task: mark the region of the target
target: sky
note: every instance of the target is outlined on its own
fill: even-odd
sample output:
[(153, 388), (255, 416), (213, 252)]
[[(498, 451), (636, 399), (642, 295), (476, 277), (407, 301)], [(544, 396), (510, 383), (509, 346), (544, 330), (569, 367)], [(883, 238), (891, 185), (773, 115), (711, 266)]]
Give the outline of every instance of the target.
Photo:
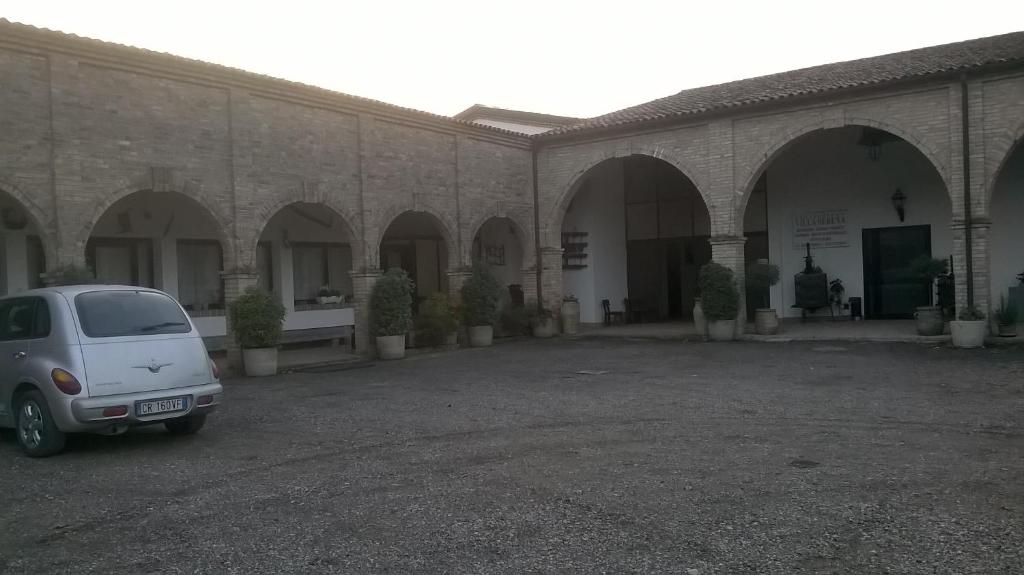
[(630, 0), (617, 2), (562, 0), (471, 1), (421, 0), (238, 2), (233, 0), (117, 1), (0, 0), (0, 18), (229, 66), (449, 116), (475, 104), (580, 117), (595, 116), (691, 88), (804, 67), (1004, 33), (1024, 29), (1024, 0), (958, 0), (755, 1), (711, 2)]

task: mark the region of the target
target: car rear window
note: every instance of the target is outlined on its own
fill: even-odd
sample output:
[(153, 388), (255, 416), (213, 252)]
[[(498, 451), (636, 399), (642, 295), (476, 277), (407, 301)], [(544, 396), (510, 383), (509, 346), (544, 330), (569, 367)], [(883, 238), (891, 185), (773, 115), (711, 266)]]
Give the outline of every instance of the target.
[(74, 300), (84, 335), (92, 338), (187, 333), (192, 330), (188, 319), (174, 300), (162, 294), (144, 291), (110, 290), (81, 293)]

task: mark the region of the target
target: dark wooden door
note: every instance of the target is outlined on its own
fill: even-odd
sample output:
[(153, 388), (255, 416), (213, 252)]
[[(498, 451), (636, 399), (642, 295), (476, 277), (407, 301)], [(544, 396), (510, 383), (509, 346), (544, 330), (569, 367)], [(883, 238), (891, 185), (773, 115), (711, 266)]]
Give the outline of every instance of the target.
[(930, 225), (863, 229), (863, 245), (865, 304), (865, 317), (872, 319), (912, 319), (916, 307), (930, 305), (930, 285), (914, 275), (911, 270), (911, 261), (923, 255), (931, 257), (931, 234)]

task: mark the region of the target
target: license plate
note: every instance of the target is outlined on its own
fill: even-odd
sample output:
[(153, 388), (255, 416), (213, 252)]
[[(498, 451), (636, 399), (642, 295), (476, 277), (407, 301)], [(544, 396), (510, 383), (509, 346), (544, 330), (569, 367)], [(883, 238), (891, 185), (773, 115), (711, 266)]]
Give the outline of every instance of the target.
[(187, 407), (187, 399), (183, 397), (173, 398), (148, 401), (141, 401), (136, 403), (136, 416), (144, 416), (177, 411), (184, 411)]

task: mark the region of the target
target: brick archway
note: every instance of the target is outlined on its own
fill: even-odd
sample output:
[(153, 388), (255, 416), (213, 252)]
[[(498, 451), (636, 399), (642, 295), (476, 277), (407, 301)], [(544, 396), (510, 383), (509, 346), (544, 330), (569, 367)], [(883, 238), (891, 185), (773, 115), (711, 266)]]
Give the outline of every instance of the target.
[(38, 231), (46, 259), (47, 267), (51, 268), (58, 264), (58, 254), (56, 237), (53, 220), (22, 190), (11, 182), (4, 180), (0, 180), (0, 191), (8, 196), (26, 212), (31, 222)]

